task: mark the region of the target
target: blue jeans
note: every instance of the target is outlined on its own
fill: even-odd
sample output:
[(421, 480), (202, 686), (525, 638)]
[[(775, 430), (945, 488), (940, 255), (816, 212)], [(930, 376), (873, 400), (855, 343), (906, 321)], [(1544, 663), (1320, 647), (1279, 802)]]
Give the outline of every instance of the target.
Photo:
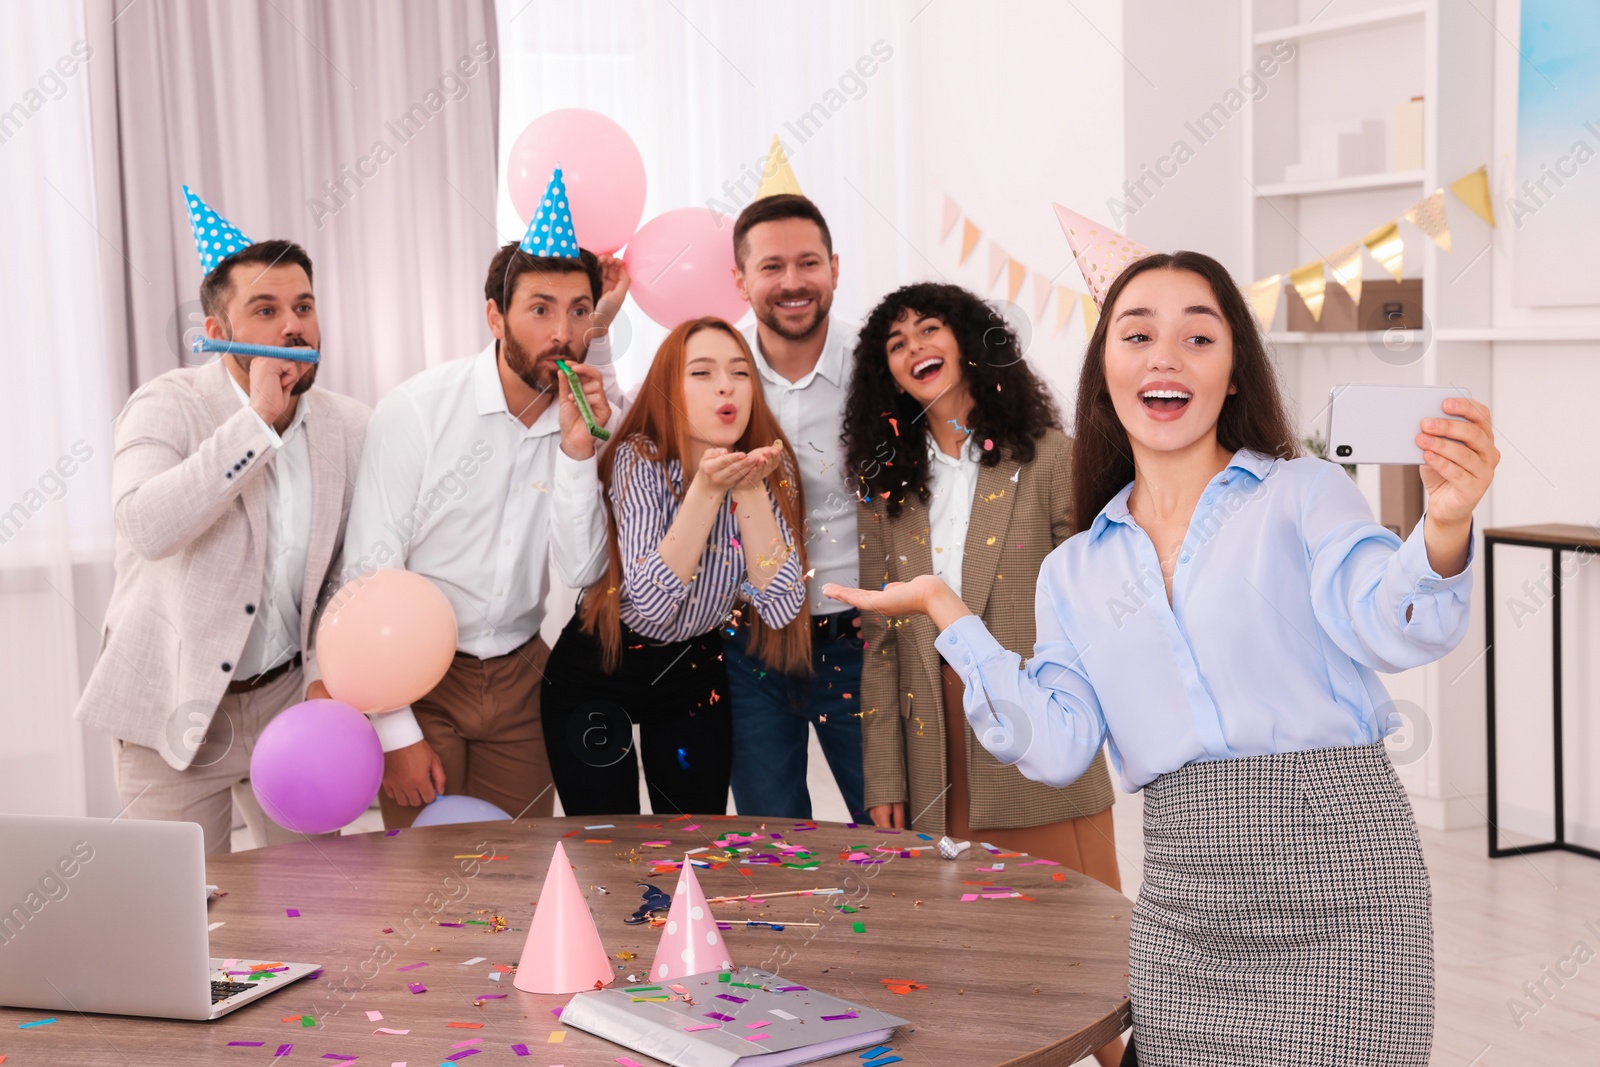
[(773, 670), (746, 652), (746, 631), (723, 635), (733, 726), (734, 751), (731, 783), (737, 810), (742, 815), (811, 819), (812, 807), (807, 784), (808, 729), (814, 725), (826, 760), (854, 821), (863, 822), (864, 778), (860, 718), (862, 643), (850, 622), (854, 611), (827, 617), (838, 637), (821, 628), (813, 633), (814, 677), (804, 679)]

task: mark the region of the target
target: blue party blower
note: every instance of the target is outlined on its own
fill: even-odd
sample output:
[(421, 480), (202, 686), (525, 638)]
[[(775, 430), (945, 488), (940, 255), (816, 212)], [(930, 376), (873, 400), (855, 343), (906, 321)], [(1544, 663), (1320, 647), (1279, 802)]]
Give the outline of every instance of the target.
[(258, 345), (201, 336), (193, 340), (192, 349), (195, 353), (229, 353), (238, 356), (257, 356), (292, 360), (309, 363), (319, 363), (318, 350), (307, 347), (286, 347)]

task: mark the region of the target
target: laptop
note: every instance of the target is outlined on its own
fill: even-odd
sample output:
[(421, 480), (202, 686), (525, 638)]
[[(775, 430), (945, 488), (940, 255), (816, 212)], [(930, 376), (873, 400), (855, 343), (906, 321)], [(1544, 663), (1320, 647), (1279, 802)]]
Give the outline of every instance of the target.
[(210, 957), (203, 834), (197, 823), (0, 814), (0, 1006), (197, 1020), (213, 1020), (316, 971), (317, 964)]

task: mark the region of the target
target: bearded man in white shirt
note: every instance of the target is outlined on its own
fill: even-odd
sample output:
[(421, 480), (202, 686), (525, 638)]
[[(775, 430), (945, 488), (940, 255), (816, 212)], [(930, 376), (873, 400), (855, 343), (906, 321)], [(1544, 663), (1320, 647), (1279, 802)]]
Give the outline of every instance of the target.
[(596, 423), (615, 429), (623, 403), (613, 370), (607, 329), (626, 295), (629, 280), (620, 262), (585, 251), (575, 256), (537, 256), (510, 242), (493, 257), (485, 284), (486, 317), (495, 342), (476, 355), (433, 367), (401, 384), (377, 405), (369, 430), (347, 534), (346, 577), (352, 581), (379, 568), (402, 568), (429, 577), (452, 602), (458, 625), (457, 654), (443, 681), (412, 706), (372, 717), (386, 754), (380, 802), (387, 828), (409, 826), (426, 804), (443, 794), (469, 795), (496, 805), (514, 817), (551, 814), (555, 797), (539, 712), (540, 684), (549, 649), (540, 636), (549, 561), (567, 586), (581, 589), (601, 577), (606, 563), (605, 519), (597, 474), (596, 446), (556, 359), (575, 369)]

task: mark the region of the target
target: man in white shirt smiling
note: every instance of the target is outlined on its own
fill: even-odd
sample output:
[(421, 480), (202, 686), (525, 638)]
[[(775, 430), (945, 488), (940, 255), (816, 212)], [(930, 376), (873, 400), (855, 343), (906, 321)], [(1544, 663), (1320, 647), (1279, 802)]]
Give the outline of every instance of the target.
[(496, 341), (477, 355), (431, 368), (398, 386), (374, 411), (349, 522), (346, 578), (356, 579), (378, 567), (403, 568), (426, 576), (443, 591), (456, 611), (458, 652), (443, 681), (413, 706), (373, 717), (386, 754), (381, 801), (386, 827), (407, 826), (437, 794), (466, 794), (495, 804), (513, 816), (551, 814), (555, 798), (539, 713), (540, 684), (549, 649), (540, 638), (548, 559), (569, 586), (581, 588), (600, 578), (606, 564), (605, 520), (595, 463), (596, 445), (555, 362), (561, 358), (579, 374), (596, 422), (616, 426), (622, 407), (605, 332), (627, 293), (628, 278), (619, 261), (572, 248), (568, 255), (534, 242), (543, 214), (536, 214), (523, 243), (502, 246), (489, 267), (485, 288), (487, 320)]
[(825, 582), (854, 587), (859, 569), (855, 502), (843, 472), (840, 434), (856, 332), (829, 315), (839, 267), (825, 220), (812, 201), (791, 192), (757, 198), (742, 211), (733, 229), (736, 285), (754, 309), (756, 323), (745, 331), (767, 402), (793, 446), (800, 469), (807, 508), (808, 604), (813, 624), (814, 678), (803, 678), (769, 670), (745, 652), (742, 632), (725, 640), (734, 731), (733, 793), (741, 815), (811, 818), (807, 773), (809, 731), (813, 727), (852, 817), (863, 821), (863, 774), (859, 701), (862, 649), (857, 612), (819, 594)]

